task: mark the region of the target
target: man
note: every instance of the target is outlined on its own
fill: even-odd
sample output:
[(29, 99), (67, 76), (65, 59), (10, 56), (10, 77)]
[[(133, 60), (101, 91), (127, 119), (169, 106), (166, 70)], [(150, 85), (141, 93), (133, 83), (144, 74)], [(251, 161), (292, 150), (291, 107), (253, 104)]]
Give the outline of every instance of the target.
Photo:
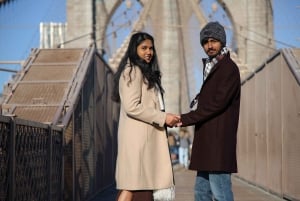
[(231, 173), (237, 173), (236, 146), (240, 104), (240, 93), (241, 87), (239, 70), (237, 66), (231, 58), (228, 50), (226, 47), (226, 36), (224, 27), (217, 22), (210, 22), (200, 31), (200, 42), (208, 58), (203, 59), (204, 67), (204, 80), (200, 91), (192, 102), (190, 112), (181, 115), (181, 123), (177, 126), (184, 126), (195, 125), (195, 131), (190, 164), (189, 169), (197, 171), (197, 175), (194, 188), (195, 192), (195, 201), (208, 201), (213, 199), (219, 201), (232, 201), (233, 197), (231, 181)]

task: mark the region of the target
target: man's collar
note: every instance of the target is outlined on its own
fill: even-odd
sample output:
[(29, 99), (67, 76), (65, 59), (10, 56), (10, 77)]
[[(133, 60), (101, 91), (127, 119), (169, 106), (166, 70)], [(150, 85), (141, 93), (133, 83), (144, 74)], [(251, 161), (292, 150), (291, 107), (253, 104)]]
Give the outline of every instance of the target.
[(218, 61), (222, 59), (224, 56), (225, 55), (229, 52), (228, 48), (227, 47), (223, 47), (217, 55), (213, 57), (204, 58), (204, 59), (206, 62), (210, 62), (214, 60), (215, 59)]

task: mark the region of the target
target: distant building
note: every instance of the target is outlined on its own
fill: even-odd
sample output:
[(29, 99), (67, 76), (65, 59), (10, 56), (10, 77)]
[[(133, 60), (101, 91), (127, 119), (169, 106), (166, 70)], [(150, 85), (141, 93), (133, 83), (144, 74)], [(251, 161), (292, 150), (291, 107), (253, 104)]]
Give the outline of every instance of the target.
[(65, 23), (56, 23), (50, 22), (52, 23), (40, 23), (40, 48), (63, 48), (66, 34), (66, 27), (67, 27)]

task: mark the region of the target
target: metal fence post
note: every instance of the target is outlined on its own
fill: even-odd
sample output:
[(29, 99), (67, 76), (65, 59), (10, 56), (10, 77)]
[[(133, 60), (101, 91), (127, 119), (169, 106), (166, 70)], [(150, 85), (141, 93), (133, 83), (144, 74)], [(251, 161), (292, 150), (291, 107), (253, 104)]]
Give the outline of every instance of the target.
[(9, 184), (10, 182), (9, 189), (9, 196), (8, 196), (11, 201), (15, 200), (15, 187), (16, 189), (15, 180), (15, 168), (16, 164), (15, 160), (16, 160), (15, 152), (15, 148), (16, 140), (15, 142), (16, 130), (16, 125), (15, 121), (13, 117), (11, 117), (10, 123), (10, 127), (11, 133), (10, 131), (9, 144), (10, 144), (9, 149), (9, 154), (10, 158), (9, 159)]
[(52, 135), (52, 128), (50, 124), (48, 127), (48, 138), (49, 136), (48, 145), (48, 175), (49, 173), (48, 182), (48, 200), (51, 201), (52, 199), (51, 200), (52, 190), (52, 150), (53, 152), (52, 147), (52, 140), (53, 142)]

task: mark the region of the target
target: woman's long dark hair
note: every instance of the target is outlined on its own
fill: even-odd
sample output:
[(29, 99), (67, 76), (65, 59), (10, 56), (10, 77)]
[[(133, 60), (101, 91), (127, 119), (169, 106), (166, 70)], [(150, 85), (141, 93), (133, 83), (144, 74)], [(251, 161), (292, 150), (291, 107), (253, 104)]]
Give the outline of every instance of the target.
[[(132, 35), (126, 52), (120, 63), (117, 71), (114, 76), (114, 86), (113, 90), (112, 99), (117, 102), (120, 102), (119, 89), (119, 83), (120, 77), (128, 62), (128, 60), (131, 68), (130, 73), (131, 74), (134, 65), (140, 68), (143, 75), (144, 82), (148, 84), (148, 89), (150, 89), (156, 86), (157, 85), (162, 93), (164, 92), (164, 91), (161, 85), (161, 74), (158, 63), (156, 52), (154, 45), (154, 41), (153, 37), (149, 34), (144, 32), (137, 32)], [(153, 56), (150, 63), (147, 63), (137, 55), (137, 48), (145, 39), (148, 39), (152, 41), (153, 47)], [(131, 80), (130, 78), (129, 83)]]

